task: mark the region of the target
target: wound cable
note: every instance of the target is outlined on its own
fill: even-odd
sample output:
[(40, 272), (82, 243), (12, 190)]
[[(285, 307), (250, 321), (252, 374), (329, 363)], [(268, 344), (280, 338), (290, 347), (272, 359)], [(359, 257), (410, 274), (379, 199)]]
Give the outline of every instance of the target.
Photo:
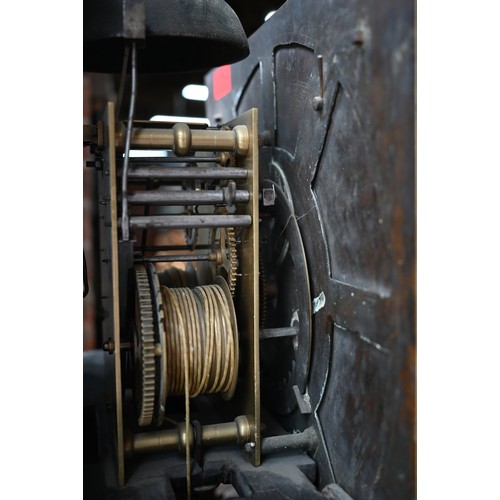
[(229, 289), (225, 292), (221, 286), (217, 285), (200, 286), (193, 288), (170, 288), (161, 286), (164, 309), (164, 318), (167, 358), (167, 393), (173, 395), (185, 395), (186, 431), (186, 471), (188, 498), (191, 491), (191, 465), (190, 452), (191, 436), (189, 399), (203, 393), (225, 393), (226, 397), (231, 397), (236, 383), (238, 364), (237, 334), (231, 302)]
[(206, 393), (226, 393), (234, 386), (238, 364), (236, 344), (237, 340), (237, 333), (231, 320), (231, 312), (227, 296), (220, 285), (197, 286), (193, 289), (161, 287), (165, 312), (165, 322), (167, 361), (167, 392), (171, 395), (181, 395), (185, 393), (186, 385), (189, 385), (189, 397), (194, 397)]

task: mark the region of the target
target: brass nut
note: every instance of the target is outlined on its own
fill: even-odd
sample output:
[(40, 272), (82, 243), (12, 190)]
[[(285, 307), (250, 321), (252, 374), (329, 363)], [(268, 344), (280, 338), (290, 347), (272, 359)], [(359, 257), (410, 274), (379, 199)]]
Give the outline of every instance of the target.
[(244, 155), (248, 154), (250, 145), (250, 140), (249, 136), (248, 129), (245, 125), (238, 125), (233, 128), (233, 132), (235, 133), (235, 150), (236, 154), (240, 155)]
[(235, 421), (237, 428), (237, 434), (238, 444), (243, 444), (247, 443), (250, 439), (250, 426), (247, 417), (243, 415), (239, 415), (241, 416), (236, 417)]
[(179, 156), (186, 156), (190, 152), (191, 148), (191, 131), (188, 125), (184, 123), (178, 123), (173, 126), (174, 140), (174, 144), (173, 149), (175, 154)]

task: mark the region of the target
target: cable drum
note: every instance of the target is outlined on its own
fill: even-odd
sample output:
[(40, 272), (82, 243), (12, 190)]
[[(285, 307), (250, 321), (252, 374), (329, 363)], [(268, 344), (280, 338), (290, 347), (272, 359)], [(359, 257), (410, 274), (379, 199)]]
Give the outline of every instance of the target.
[(231, 293), (225, 280), (218, 277), (215, 284), (190, 288), (175, 288), (161, 287), (163, 300), (167, 358), (167, 394), (172, 395), (188, 394), (192, 398), (204, 393), (220, 393), (227, 400), (233, 396), (237, 379), (239, 356), (237, 327)]
[[(218, 275), (214, 284), (189, 288), (184, 287), (176, 288), (161, 287), (163, 301), (167, 362), (166, 381), (168, 395), (185, 395), (186, 442), (191, 442), (190, 429), (190, 398), (203, 393), (221, 393), (226, 400), (233, 396), (236, 384), (239, 358), (237, 324), (230, 290), (225, 280)], [(188, 499), (191, 486), (191, 469), (190, 446), (185, 446)]]

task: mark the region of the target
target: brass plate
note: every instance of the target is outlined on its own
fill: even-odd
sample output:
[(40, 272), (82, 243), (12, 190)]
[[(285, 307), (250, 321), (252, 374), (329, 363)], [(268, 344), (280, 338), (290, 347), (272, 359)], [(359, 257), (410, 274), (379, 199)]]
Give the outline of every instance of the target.
[(115, 349), (114, 352), (115, 395), (116, 425), (116, 443), (118, 478), (118, 485), (122, 487), (125, 483), (124, 456), (123, 429), (122, 395), (120, 341), (120, 315), (119, 292), (119, 272), (118, 237), (117, 184), (115, 138), (115, 107), (113, 102), (108, 102), (104, 121), (107, 133), (107, 138), (104, 156), (109, 166), (111, 222), (111, 248), (113, 309), (113, 333)]
[(241, 259), (240, 263), (241, 281), (240, 291), (235, 301), (236, 305), (237, 316), (240, 320), (239, 327), (242, 344), (242, 350), (247, 358), (246, 363), (248, 372), (245, 377), (246, 385), (243, 389), (246, 415), (251, 427), (251, 437), (255, 445), (252, 452), (252, 461), (255, 466), (259, 466), (261, 462), (260, 384), (259, 323), (259, 194), (258, 133), (258, 110), (254, 108), (239, 116), (227, 124), (230, 128), (240, 125), (244, 125), (248, 128), (249, 140), (249, 155), (237, 157), (237, 167), (247, 168), (249, 174), (246, 182), (246, 187), (250, 194), (250, 199), (248, 204), (238, 207), (237, 214), (247, 214), (252, 216), (252, 225), (242, 230), (241, 237)]

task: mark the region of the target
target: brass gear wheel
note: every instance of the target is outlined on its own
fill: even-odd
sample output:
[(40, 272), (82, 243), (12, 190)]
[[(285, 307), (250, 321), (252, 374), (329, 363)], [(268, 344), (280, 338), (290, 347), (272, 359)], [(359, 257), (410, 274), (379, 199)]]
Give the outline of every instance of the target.
[[(225, 264), (229, 268), (228, 277), (228, 282), (230, 291), (232, 296), (234, 296), (236, 288), (237, 275), (238, 261), (237, 255), (236, 244), (235, 229), (231, 227), (226, 229), (228, 253), (225, 254), (227, 259)], [(223, 259), (223, 266), (224, 264), (224, 257)]]
[[(166, 379), (167, 367), (166, 342), (164, 323), (164, 308), (159, 277), (153, 264), (149, 263), (146, 268), (148, 274), (151, 291), (155, 332), (158, 336), (155, 339), (156, 377), (157, 396), (156, 403), (156, 418), (155, 423), (158, 427), (163, 423), (166, 405), (167, 391), (167, 383)], [(158, 353), (158, 348), (162, 351)]]
[(134, 266), (136, 285), (135, 326), (135, 347), (136, 385), (138, 409), (138, 422), (139, 426), (146, 426), (151, 424), (154, 415), (156, 375), (155, 342), (154, 321), (151, 290), (147, 272), (145, 267), (141, 265)]
[(238, 258), (237, 254), (235, 229), (231, 227), (229, 228), (221, 228), (213, 229), (211, 238), (213, 251), (214, 250), (220, 255), (215, 267), (215, 275), (221, 275), (226, 279), (232, 296), (234, 296), (237, 283)]

